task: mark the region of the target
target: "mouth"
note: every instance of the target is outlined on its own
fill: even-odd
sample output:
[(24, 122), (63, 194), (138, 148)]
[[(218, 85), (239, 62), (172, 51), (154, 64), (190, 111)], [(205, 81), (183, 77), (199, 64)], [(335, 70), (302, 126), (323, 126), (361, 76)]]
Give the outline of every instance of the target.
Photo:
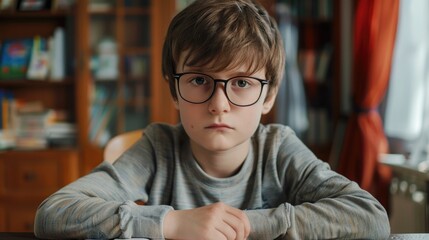
[(233, 129), (232, 127), (226, 124), (219, 123), (217, 124), (212, 124), (206, 127), (206, 129)]

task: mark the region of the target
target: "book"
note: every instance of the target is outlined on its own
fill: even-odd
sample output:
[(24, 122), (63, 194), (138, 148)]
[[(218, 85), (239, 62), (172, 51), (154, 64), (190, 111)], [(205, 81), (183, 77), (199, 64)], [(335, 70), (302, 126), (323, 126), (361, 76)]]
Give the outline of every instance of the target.
[(0, 89), (0, 129), (9, 130), (13, 129), (14, 122), (14, 118), (16, 114), (16, 104), (13, 93), (12, 92)]
[(114, 106), (106, 106), (99, 123), (99, 125), (97, 129), (95, 137), (92, 142), (94, 142), (100, 146), (105, 146), (105, 145), (111, 137), (111, 133), (109, 130), (109, 126), (112, 121), (114, 115), (115, 115), (116, 111), (116, 107)]
[(17, 3), (17, 10), (22, 11), (33, 11), (48, 10), (51, 8), (51, 4), (52, 0), (18, 0)]
[(73, 6), (76, 3), (72, 0), (53, 0), (51, 8), (54, 10), (70, 10)]
[(299, 52), (298, 59), (299, 65), (304, 81), (309, 82), (315, 81), (315, 70), (317, 54), (315, 49), (304, 49), (300, 51)]
[(109, 1), (99, 0), (94, 0), (92, 1), (91, 1), (88, 7), (88, 10), (91, 11), (105, 11), (112, 10), (114, 7), (114, 3)]
[(89, 134), (89, 139), (94, 143), (100, 146), (104, 146), (110, 138), (111, 133), (110, 128), (116, 113), (116, 105), (112, 104), (107, 101), (109, 99), (116, 99), (117, 91), (111, 91), (112, 89), (107, 88), (104, 86), (97, 86), (94, 90), (90, 115), (91, 117), (90, 121)]
[(0, 10), (10, 10), (15, 8), (15, 0), (0, 0)]
[(33, 44), (33, 39), (16, 39), (14, 40), (5, 40), (2, 44), (0, 63), (0, 79), (4, 79), (25, 78), (27, 71), (31, 55)]
[(332, 46), (328, 45), (327, 45), (319, 52), (318, 57), (316, 71), (316, 78), (319, 82), (323, 82), (327, 79), (331, 62), (332, 56)]
[(74, 146), (76, 143), (76, 125), (72, 123), (66, 122), (55, 122), (48, 125), (46, 131), (46, 137), (48, 141), (49, 146), (52, 147), (63, 147)]
[(53, 112), (52, 110), (45, 110), (38, 112), (24, 112), (26, 113), (19, 112), (17, 116), (16, 145), (16, 149), (39, 149), (48, 147), (48, 142), (46, 134), (46, 130)]
[(2, 114), (1, 112), (2, 120), (1, 119), (2, 123), (1, 129), (8, 129), (9, 127), (9, 98), (4, 94), (1, 99), (1, 106)]
[(27, 73), (27, 78), (29, 79), (40, 80), (46, 79), (48, 75), (48, 71), (50, 63), (50, 59), (49, 57), (47, 43), (46, 39), (39, 37), (41, 36), (37, 36), (35, 37), (34, 37), (31, 57)]
[(63, 28), (59, 27), (57, 28), (56, 28), (52, 37), (49, 41), (49, 53), (51, 61), (50, 74), (50, 78), (53, 80), (63, 80), (65, 76), (65, 33)]

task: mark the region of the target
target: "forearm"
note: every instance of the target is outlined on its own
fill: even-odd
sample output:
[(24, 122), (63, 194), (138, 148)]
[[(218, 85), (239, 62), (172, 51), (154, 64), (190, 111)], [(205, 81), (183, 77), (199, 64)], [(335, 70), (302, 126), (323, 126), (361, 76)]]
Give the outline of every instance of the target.
[(354, 183), (350, 183), (344, 191), (348, 192), (338, 196), (321, 199), (313, 203), (304, 203), (294, 207), (294, 214), (292, 226), (298, 226), (289, 230), (293, 235), (300, 236), (306, 236), (306, 238), (322, 238), (326, 239), (330, 238), (365, 239), (386, 239), (390, 233), (390, 227), (387, 213), (380, 203), (368, 193), (362, 190)]
[(146, 200), (147, 196), (145, 192), (140, 190), (145, 187), (133, 184), (132, 180), (136, 177), (125, 175), (121, 177), (112, 165), (106, 163), (101, 165), (92, 173), (79, 179), (65, 187), (49, 197), (40, 205), (36, 215), (35, 224), (35, 233), (38, 237), (47, 238), (112, 238), (119, 237), (123, 238), (140, 237), (155, 237), (160, 238), (162, 231), (161, 220), (166, 212), (171, 207), (163, 206), (140, 206), (132, 202), (138, 200)]
[(249, 220), (250, 224), (251, 231), (248, 240), (269, 239), (276, 239), (281, 236), (285, 234), (291, 226), (291, 217), (293, 210), (291, 204), (285, 203), (276, 208), (269, 209), (251, 210), (246, 210), (245, 212)]
[(43, 202), (39, 207), (36, 214), (34, 231), (37, 236), (43, 238), (57, 239), (66, 238), (113, 238), (120, 235), (118, 208), (122, 203), (110, 202), (108, 203), (96, 198), (80, 198), (54, 194)]
[(312, 202), (308, 201), (294, 206), (288, 203), (284, 203), (277, 207), (272, 209), (254, 210), (246, 211), (251, 225), (251, 233), (249, 239), (321, 239), (344, 238), (353, 239), (357, 238), (384, 239), (390, 235), (390, 228), (387, 215), (383, 207), (372, 197), (366, 192), (360, 190), (355, 192), (350, 192), (344, 195), (323, 198), (317, 201)]
[(121, 202), (105, 201), (94, 197), (83, 199), (71, 198), (63, 197), (59, 200), (59, 196), (54, 195), (41, 204), (37, 212), (35, 220), (35, 232), (36, 236), (43, 238), (59, 239), (64, 238), (90, 238), (101, 239), (121, 237), (122, 238), (140, 237), (155, 238), (162, 238), (162, 220), (164, 216), (171, 208), (167, 206), (139, 206), (130, 201)]

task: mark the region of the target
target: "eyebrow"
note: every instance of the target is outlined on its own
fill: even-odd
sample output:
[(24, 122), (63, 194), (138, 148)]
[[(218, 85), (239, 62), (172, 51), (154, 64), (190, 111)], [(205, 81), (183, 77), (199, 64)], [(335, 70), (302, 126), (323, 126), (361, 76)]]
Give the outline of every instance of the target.
[[(186, 66), (186, 71), (184, 69), (183, 72), (191, 72), (203, 73), (209, 75), (215, 75), (217, 72), (208, 71), (203, 68), (199, 67)], [(230, 74), (233, 76), (250, 76), (255, 73), (243, 71), (230, 71), (234, 74)]]

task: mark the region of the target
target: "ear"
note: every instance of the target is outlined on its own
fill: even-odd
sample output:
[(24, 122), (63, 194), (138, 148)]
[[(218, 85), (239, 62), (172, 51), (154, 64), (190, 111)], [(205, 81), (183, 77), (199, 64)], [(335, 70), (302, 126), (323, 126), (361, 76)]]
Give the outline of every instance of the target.
[(179, 106), (178, 99), (174, 100), (173, 101), (174, 105), (177, 110), (179, 110)]
[(274, 105), (277, 93), (277, 89), (273, 89), (272, 91), (274, 91), (268, 96), (267, 96), (263, 104), (262, 114), (266, 114), (270, 112), (270, 111)]
[(177, 85), (177, 81), (175, 81), (175, 89), (176, 93), (175, 98), (172, 93), (171, 96), (171, 97), (173, 101), (174, 105), (177, 110), (179, 110), (179, 101), (178, 97), (179, 99), (179, 94)]

